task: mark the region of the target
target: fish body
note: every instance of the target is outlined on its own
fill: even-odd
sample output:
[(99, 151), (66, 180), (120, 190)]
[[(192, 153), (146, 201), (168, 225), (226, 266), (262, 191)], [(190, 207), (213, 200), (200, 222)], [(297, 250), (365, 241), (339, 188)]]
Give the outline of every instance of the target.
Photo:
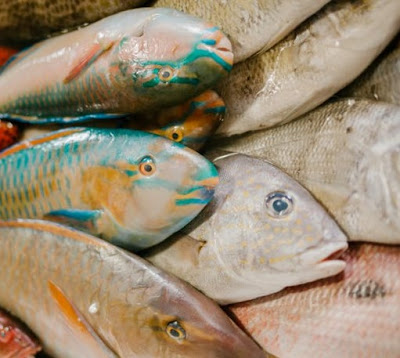
[(400, 283), (398, 279), (400, 272), (400, 247), (352, 243), (348, 251), (342, 255), (347, 264), (344, 272), (334, 277), (296, 287), (292, 287), (273, 295), (229, 307), (236, 321), (240, 323), (263, 348), (280, 358), (302, 358), (315, 357), (334, 358), (338, 357), (349, 358), (366, 358), (375, 357), (398, 358), (400, 350)]
[(19, 131), (18, 127), (14, 124), (10, 122), (0, 120), (0, 150), (2, 150), (15, 143), (17, 140), (19, 136)]
[(217, 90), (226, 103), (227, 111), (224, 121), (216, 133), (222, 136), (227, 136), (274, 126), (288, 122), (313, 109), (344, 87), (359, 75), (379, 54), (400, 30), (400, 0), (360, 0), (356, 1), (332, 0), (323, 9), (308, 20), (270, 50), (235, 66), (228, 78), (220, 83)]
[(173, 8), (199, 17), (218, 25), (231, 40), (235, 57), (235, 62), (239, 62), (244, 60), (257, 52), (262, 52), (271, 47), (290, 32), (298, 25), (307, 18), (316, 12), (330, 0), (305, 0), (301, 1), (297, 0), (250, 0), (222, 1), (204, 0), (200, 2), (195, 0), (158, 0), (153, 2), (153, 6)]
[(0, 66), (4, 65), (10, 58), (18, 52), (18, 50), (14, 48), (5, 46), (0, 46)]
[(46, 353), (56, 357), (74, 358), (133, 357), (222, 357), (264, 357), (261, 349), (235, 325), (216, 304), (182, 281), (154, 267), (140, 258), (99, 239), (54, 223), (29, 220), (20, 220), (0, 223), (0, 239), (2, 244), (0, 251), (2, 279), (0, 285), (0, 304), (27, 323), (38, 336)]
[(0, 310), (0, 356), (3, 358), (29, 358), (34, 356), (34, 354), (40, 351), (41, 347), (37, 341), (29, 330), (3, 310)]
[(399, 218), (400, 196), (400, 107), (371, 100), (351, 99), (341, 99), (322, 106), (291, 123), (271, 129), (255, 132), (218, 141), (215, 145), (225, 150), (236, 151), (263, 158), (276, 165), (304, 185), (328, 210), (346, 233), (350, 240), (379, 242), (393, 244), (400, 243), (400, 222)]
[(82, 29), (40, 42), (22, 52), (6, 66), (0, 76), (0, 117), (31, 123), (42, 123), (59, 122), (64, 123), (96, 119), (121, 117), (131, 113), (177, 104), (199, 94), (215, 83), (230, 71), (232, 63), (231, 43), (219, 29), (198, 19), (171, 9), (161, 9), (143, 8), (123, 12), (103, 19)]
[(315, 280), (335, 274), (344, 269), (344, 261), (334, 260), (334, 256), (347, 248), (346, 237), (326, 212), (304, 188), (284, 173), (267, 162), (243, 155), (231, 153), (215, 157), (214, 162), (220, 172), (220, 182), (216, 189), (214, 198), (195, 220), (173, 237), (141, 254), (155, 265), (187, 281), (210, 297), (222, 304), (238, 302), (277, 292), (285, 287)]
[(106, 129), (72, 128), (54, 132), (47, 136), (20, 143), (3, 152), (0, 158), (0, 219), (25, 218), (46, 218), (71, 225), (100, 236), (117, 244), (134, 250), (154, 245), (178, 230), (192, 220), (211, 199), (218, 177), (215, 167), (207, 160), (197, 153), (183, 146), (156, 135), (149, 133), (124, 129)]

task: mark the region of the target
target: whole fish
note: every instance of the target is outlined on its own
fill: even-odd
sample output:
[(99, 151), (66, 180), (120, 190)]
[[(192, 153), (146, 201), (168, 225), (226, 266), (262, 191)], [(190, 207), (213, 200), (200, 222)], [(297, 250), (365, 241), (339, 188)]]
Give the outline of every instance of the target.
[(256, 132), (219, 141), (216, 145), (226, 150), (236, 151), (264, 158), (282, 169), (303, 185), (328, 209), (351, 240), (370, 241), (386, 243), (400, 243), (400, 222), (399, 218), (400, 196), (400, 107), (370, 100), (342, 99), (322, 106), (293, 122), (273, 129)]
[(219, 170), (221, 179), (213, 200), (199, 215), (194, 221), (183, 229), (181, 233), (144, 253), (144, 257), (157, 266), (185, 280), (221, 304), (244, 301), (276, 292), (288, 286), (300, 284), (336, 274), (344, 269), (344, 262), (333, 258), (347, 248), (346, 237), (326, 212), (307, 191), (287, 175), (267, 162), (243, 155), (230, 153), (217, 157), (214, 161)]
[(4, 311), (5, 310), (0, 309), (0, 357), (5, 358), (29, 358), (34, 356), (34, 354), (40, 351), (41, 347), (30, 331), (14, 318)]
[(14, 48), (5, 46), (0, 46), (0, 66), (4, 65), (10, 58), (18, 52), (18, 50)]
[(393, 47), (379, 58), (354, 82), (340, 93), (341, 96), (350, 97), (355, 97), (368, 98), (400, 105), (400, 39), (399, 37)]
[(60, 225), (40, 221), (20, 220), (0, 223), (0, 257), (1, 263), (0, 304), (26, 322), (38, 336), (46, 352), (57, 357), (73, 358), (134, 357), (223, 357), (264, 357), (262, 350), (234, 324), (216, 304), (182, 281), (154, 267), (140, 258), (99, 239)]
[(15, 143), (18, 139), (19, 135), (19, 131), (18, 127), (14, 124), (6, 121), (0, 120), (0, 150), (2, 150)]
[(184, 226), (197, 215), (211, 199), (218, 180), (218, 174), (213, 164), (192, 150), (159, 136), (149, 133), (124, 129), (109, 129), (72, 128), (53, 132), (46, 136), (16, 144), (0, 154), (0, 219), (25, 218), (45, 218), (65, 223), (97, 235), (114, 243), (135, 250), (156, 244)]
[(220, 26), (223, 31), (227, 34), (232, 43), (233, 49), (235, 56), (235, 62), (239, 62), (244, 60), (257, 52), (262, 52), (267, 50), (289, 33), (304, 20), (316, 12), (331, 0), (248, 0), (224, 1), (205, 0), (201, 1), (193, 0), (157, 0), (153, 2), (153, 6), (173, 8), (202, 18)]
[(2, 41), (27, 41), (38, 40), (58, 31), (65, 30), (96, 21), (100, 19), (118, 12), (139, 6), (145, 3), (145, 0), (109, 0), (105, 1), (101, 0), (53, 0), (49, 2), (38, 0), (0, 0), (0, 37)]
[(128, 114), (176, 104), (195, 96), (212, 86), (230, 71), (232, 64), (231, 44), (218, 28), (206, 23), (199, 19), (171, 9), (143, 8), (122, 12), (99, 21), (82, 29), (43, 41), (22, 52), (6, 66), (0, 76), (0, 117), (31, 123), (68, 122), (84, 121), (90, 119), (123, 117)]
[(226, 136), (269, 127), (288, 122), (311, 110), (326, 100), (358, 76), (375, 58), (398, 32), (400, 28), (400, 0), (334, 0), (269, 51), (235, 66), (231, 74), (219, 87), (219, 93), (226, 102), (227, 114), (217, 133)]
[(400, 247), (364, 244), (353, 244), (343, 255), (346, 265), (345, 271), (337, 276), (301, 286), (289, 288), (279, 293), (252, 301), (232, 306), (228, 308), (236, 319), (264, 349), (281, 358), (307, 358), (312, 357), (335, 358), (368, 358), (375, 357), (398, 358), (400, 350), (400, 282), (398, 278), (400, 274)]

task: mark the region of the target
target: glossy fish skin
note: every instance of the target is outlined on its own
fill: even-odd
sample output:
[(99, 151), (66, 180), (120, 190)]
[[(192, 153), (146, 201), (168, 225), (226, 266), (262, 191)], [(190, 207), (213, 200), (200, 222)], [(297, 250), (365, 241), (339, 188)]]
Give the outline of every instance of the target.
[(106, 2), (101, 0), (53, 0), (49, 2), (38, 0), (14, 0), (12, 1), (2, 0), (0, 4), (0, 37), (2, 41), (26, 41), (39, 40), (55, 32), (76, 27), (87, 23), (91, 23), (105, 17), (121, 11), (140, 6), (145, 3), (145, 0), (110, 0)]
[(43, 41), (22, 52), (4, 70), (0, 76), (0, 117), (32, 123), (45, 123), (58, 122), (65, 123), (96, 119), (115, 118), (142, 111), (151, 110), (180, 103), (201, 93), (213, 85), (230, 71), (233, 57), (230, 42), (222, 32), (215, 27), (196, 18), (171, 9), (142, 8), (123, 12), (103, 19), (82, 29)]
[[(230, 153), (217, 157), (214, 162), (220, 172), (220, 182), (216, 189), (214, 198), (196, 219), (171, 239), (147, 251), (144, 257), (160, 268), (174, 274), (190, 283), (208, 296), (222, 304), (244, 301), (276, 292), (288, 286), (300, 284), (336, 274), (344, 269), (344, 262), (331, 257), (347, 248), (347, 241), (345, 235), (327, 213), (303, 187), (281, 171), (264, 161), (242, 155)], [(283, 212), (280, 216), (266, 207), (266, 198), (277, 193), (283, 193), (290, 198), (288, 213)], [(269, 203), (280, 199), (273, 199)]]
[(51, 133), (46, 137), (35, 139), (30, 142), (22, 142), (8, 149), (0, 155), (0, 219), (25, 218), (45, 218), (68, 224), (99, 236), (121, 246), (136, 250), (156, 244), (181, 228), (194, 218), (211, 199), (218, 180), (216, 168), (207, 160), (197, 153), (179, 144), (150, 133), (121, 129), (72, 128)]
[[(7, 264), (1, 265), (0, 272), (4, 278), (0, 284), (0, 304), (25, 321), (36, 333), (43, 343), (44, 350), (51, 355), (68, 358), (139, 357), (238, 357), (263, 357), (263, 353), (225, 314), (216, 304), (182, 281), (154, 267), (138, 257), (94, 237), (53, 223), (27, 220), (0, 223), (0, 239), (2, 243), (0, 250), (1, 261)], [(169, 334), (171, 324), (179, 334), (176, 338)], [(82, 320), (77, 322), (73, 313), (78, 313)], [(67, 312), (68, 303), (73, 308), (73, 312)], [(26, 274), (31, 278), (26, 280)]]
[(344, 273), (337, 276), (301, 286), (289, 288), (277, 294), (229, 307), (235, 317), (262, 347), (280, 358), (304, 358), (313, 357), (336, 358), (366, 358), (375, 357), (398, 358), (400, 350), (399, 332), (400, 328), (400, 283), (398, 279), (400, 272), (400, 252), (399, 247), (353, 243), (343, 255), (346, 265)]
[(217, 91), (226, 102), (227, 114), (217, 133), (223, 137), (274, 126), (288, 122), (318, 106), (357, 77), (379, 54), (400, 30), (400, 2), (396, 0), (359, 0), (355, 1), (333, 0), (322, 9), (269, 51), (235, 66), (229, 77), (218, 85)]
[(331, 0), (246, 0), (224, 1), (204, 0), (200, 2), (195, 0), (158, 0), (153, 2), (154, 6), (173, 8), (198, 17), (219, 25), (224, 32), (228, 36), (232, 43), (236, 63), (244, 60), (257, 52), (264, 51), (271, 47), (289, 33), (307, 18), (316, 12)]
[(343, 99), (322, 106), (291, 123), (272, 129), (255, 132), (218, 141), (215, 145), (225, 150), (236, 151), (264, 158), (279, 167), (307, 188), (329, 211), (351, 240), (378, 242), (392, 244), (400, 243), (400, 225), (398, 211), (400, 204), (400, 173), (399, 168), (400, 126), (400, 107), (370, 100)]
[(2, 150), (15, 143), (18, 139), (19, 135), (19, 131), (18, 127), (14, 124), (10, 122), (0, 120), (0, 150)]
[(40, 345), (29, 330), (3, 310), (0, 308), (0, 356), (3, 358), (26, 358), (33, 357), (33, 355), (41, 350)]

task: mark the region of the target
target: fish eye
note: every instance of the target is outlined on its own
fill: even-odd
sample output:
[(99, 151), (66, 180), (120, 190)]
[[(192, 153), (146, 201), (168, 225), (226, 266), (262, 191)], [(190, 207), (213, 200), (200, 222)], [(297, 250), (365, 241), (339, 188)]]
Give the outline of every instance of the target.
[(283, 192), (274, 192), (267, 195), (265, 202), (267, 209), (268, 214), (273, 217), (282, 217), (286, 216), (292, 212), (293, 208), (293, 199), (287, 194)]
[(168, 138), (172, 140), (177, 142), (181, 142), (183, 138), (183, 130), (179, 127), (174, 127), (170, 129), (168, 133)]
[(155, 172), (156, 168), (153, 158), (150, 156), (146, 156), (140, 161), (139, 168), (140, 173), (146, 176), (150, 176), (151, 175)]
[(164, 82), (168, 82), (169, 81), (173, 78), (174, 72), (173, 68), (169, 66), (164, 66), (166, 67), (161, 68), (158, 73), (159, 79)]
[(167, 324), (166, 330), (169, 336), (174, 339), (179, 340), (181, 340), (186, 338), (186, 333), (182, 326), (180, 325), (178, 321), (172, 321)]

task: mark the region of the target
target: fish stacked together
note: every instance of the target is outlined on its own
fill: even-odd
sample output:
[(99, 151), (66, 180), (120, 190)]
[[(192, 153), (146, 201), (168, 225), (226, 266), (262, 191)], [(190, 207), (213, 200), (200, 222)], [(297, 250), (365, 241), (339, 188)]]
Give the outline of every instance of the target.
[[(16, 7), (0, 4), (0, 17), (8, 17), (0, 27), (6, 45), (48, 37), (11, 57), (0, 73), (0, 115), (10, 132), (17, 122), (23, 129), (20, 142), (0, 152), (0, 220), (1, 256), (4, 280), (0, 284), (0, 305), (24, 321), (33, 330), (47, 354), (56, 357), (268, 357), (270, 353), (279, 357), (399, 357), (400, 293), (397, 283), (400, 235), (398, 209), (400, 205), (399, 168), (400, 133), (398, 40), (388, 45), (400, 30), (400, 4), (397, 0), (245, 1), (195, 1), (161, 0), (150, 2), (151, 7), (121, 11), (145, 3), (112, 1), (98, 9), (85, 0), (67, 4), (58, 0), (50, 7), (38, 0), (18, 0)], [(34, 354), (39, 347), (18, 354), (20, 347), (7, 341), (4, 349), (21, 358)], [(385, 51), (358, 81), (329, 99), (365, 70), (387, 46)], [(31, 4), (35, 20), (23, 27), (28, 12), (20, 9)], [(217, 134), (201, 156), (200, 151), (216, 130)], [(347, 245), (349, 241), (370, 241), (365, 243)], [(225, 312), (217, 305), (227, 305)]]

